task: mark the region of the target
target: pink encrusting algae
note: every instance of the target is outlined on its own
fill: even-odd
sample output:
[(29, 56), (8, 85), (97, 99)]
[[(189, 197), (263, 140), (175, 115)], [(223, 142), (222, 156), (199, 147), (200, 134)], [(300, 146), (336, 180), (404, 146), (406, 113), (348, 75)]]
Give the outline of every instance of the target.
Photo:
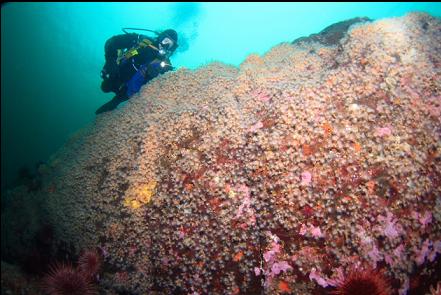
[[(430, 278), (434, 273), (433, 264), (440, 259), (441, 223), (441, 142), (438, 98), (441, 94), (441, 22), (427, 14), (413, 13), (401, 18), (387, 19), (354, 26), (336, 46), (325, 46), (318, 43), (280, 44), (262, 56), (251, 55), (237, 68), (214, 62), (193, 72), (184, 68), (163, 75), (145, 86), (120, 109), (99, 116), (91, 127), (80, 132), (51, 159), (51, 170), (44, 182), (48, 188), (55, 183), (57, 189), (45, 195), (46, 220), (57, 226), (56, 239), (66, 241), (76, 249), (99, 246), (107, 250), (106, 263), (113, 271), (103, 270), (99, 285), (110, 290), (116, 286), (135, 294), (258, 294), (263, 287), (266, 294), (325, 294), (330, 290), (342, 295), (351, 288), (351, 280), (367, 277), (376, 286), (401, 292), (418, 287), (411, 278), (416, 273)], [(375, 269), (375, 275), (350, 273), (354, 266), (364, 269)]]

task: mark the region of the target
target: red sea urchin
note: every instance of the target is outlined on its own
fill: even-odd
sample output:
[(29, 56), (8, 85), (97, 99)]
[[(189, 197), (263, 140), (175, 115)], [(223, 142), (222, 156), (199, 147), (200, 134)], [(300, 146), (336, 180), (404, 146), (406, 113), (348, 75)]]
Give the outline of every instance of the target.
[(69, 264), (58, 264), (53, 266), (48, 274), (43, 281), (43, 286), (44, 291), (50, 295), (92, 295), (97, 294), (96, 290), (90, 280), (81, 273), (77, 271)]
[(336, 289), (329, 293), (335, 295), (391, 295), (392, 291), (390, 286), (388, 282), (381, 273), (372, 269), (367, 269), (363, 270), (359, 269), (352, 269), (346, 277), (338, 282)]
[(85, 250), (81, 255), (78, 260), (78, 267), (79, 271), (89, 278), (94, 278), (98, 273), (101, 267), (102, 261), (100, 254), (97, 251), (93, 250)]

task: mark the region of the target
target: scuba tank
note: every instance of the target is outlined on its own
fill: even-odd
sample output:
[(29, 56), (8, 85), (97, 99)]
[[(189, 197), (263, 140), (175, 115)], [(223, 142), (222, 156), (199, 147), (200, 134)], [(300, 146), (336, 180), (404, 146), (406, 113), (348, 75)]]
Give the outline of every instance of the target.
[[(150, 40), (146, 38), (141, 39), (143, 40), (138, 40), (137, 44), (131, 48), (125, 51), (121, 50), (118, 50), (118, 56), (116, 61), (119, 66), (122, 63), (139, 54), (138, 50), (147, 47), (149, 47), (157, 51), (159, 51), (159, 49), (154, 46), (151, 40)], [(159, 32), (147, 29), (137, 28), (122, 28), (122, 30), (125, 34), (129, 34), (130, 33), (126, 30), (137, 30), (153, 32), (153, 33), (157, 35), (161, 34)]]

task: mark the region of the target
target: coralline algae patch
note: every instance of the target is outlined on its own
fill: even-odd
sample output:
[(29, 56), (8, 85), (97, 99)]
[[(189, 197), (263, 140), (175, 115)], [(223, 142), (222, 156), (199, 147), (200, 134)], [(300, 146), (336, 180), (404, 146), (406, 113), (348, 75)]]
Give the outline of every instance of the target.
[(46, 179), (45, 209), (48, 221), (55, 225), (57, 239), (72, 244), (76, 250), (98, 246), (106, 251), (107, 270), (99, 283), (103, 289), (127, 290), (136, 294), (258, 294), (263, 287), (266, 294), (326, 294), (355, 267), (380, 271), (399, 295), (419, 286), (412, 279), (414, 275), (432, 277), (441, 252), (441, 143), (440, 139), (441, 81), (440, 77), (441, 25), (439, 20), (428, 15), (414, 13), (401, 18), (382, 20), (353, 27), (337, 45), (327, 47), (316, 43), (280, 44), (263, 56), (250, 55), (239, 68), (213, 63), (195, 71), (183, 69), (163, 75), (147, 85), (121, 109), (98, 117), (94, 126), (80, 134), (54, 156), (53, 171)]

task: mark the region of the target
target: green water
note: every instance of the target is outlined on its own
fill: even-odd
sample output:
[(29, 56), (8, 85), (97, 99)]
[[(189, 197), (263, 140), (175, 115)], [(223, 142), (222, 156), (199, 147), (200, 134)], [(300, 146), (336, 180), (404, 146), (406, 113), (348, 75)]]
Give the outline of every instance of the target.
[(441, 17), (441, 3), (9, 3), (2, 5), (1, 16), (1, 184), (2, 190), (14, 184), (19, 169), (24, 166), (31, 168), (39, 161), (45, 161), (77, 130), (92, 122), (95, 117), (94, 110), (111, 98), (111, 94), (105, 94), (100, 91), (100, 73), (104, 60), (103, 46), (106, 40), (113, 35), (122, 33), (121, 27), (138, 27), (159, 30), (170, 28), (178, 30), (180, 47), (172, 58), (174, 67), (185, 67), (193, 69), (212, 61), (220, 61), (238, 66), (249, 53), (264, 53), (276, 44), (321, 31), (325, 27), (339, 21), (359, 16), (366, 16), (372, 19), (401, 16), (411, 11), (423, 11)]

